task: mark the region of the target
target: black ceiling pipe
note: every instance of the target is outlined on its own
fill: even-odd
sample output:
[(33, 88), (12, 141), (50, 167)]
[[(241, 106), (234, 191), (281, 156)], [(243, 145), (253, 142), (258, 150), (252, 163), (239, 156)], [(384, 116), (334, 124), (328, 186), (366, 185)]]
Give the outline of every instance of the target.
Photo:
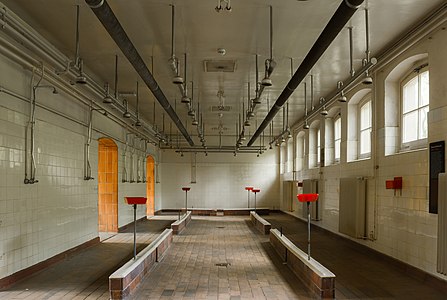
[(287, 85), (280, 95), (267, 115), (250, 140), (247, 145), (251, 146), (265, 129), (301, 82), (313, 67), (342, 29), (364, 1), (365, 0), (343, 0), (338, 8), (316, 41)]
[(194, 143), (178, 116), (171, 106), (158, 84), (129, 38), (108, 4), (106, 0), (85, 0), (100, 21), (131, 64), (139, 75), (143, 80), (151, 91), (159, 103), (167, 113), (188, 142), (190, 146), (194, 146)]

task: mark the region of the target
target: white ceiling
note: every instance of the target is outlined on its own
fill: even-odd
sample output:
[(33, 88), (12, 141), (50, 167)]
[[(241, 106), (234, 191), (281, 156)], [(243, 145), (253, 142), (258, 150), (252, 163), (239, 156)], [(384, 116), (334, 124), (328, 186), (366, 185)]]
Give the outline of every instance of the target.
[[(219, 117), (210, 108), (219, 104), (217, 93), (220, 88), (225, 92), (225, 104), (233, 107), (221, 119), (226, 130), (223, 134), (234, 135), (236, 123), (242, 110), (242, 102), (247, 100), (247, 82), (251, 81), (251, 94), (253, 98), (255, 82), (255, 54), (259, 55), (259, 78), (263, 78), (264, 61), (269, 55), (269, 5), (273, 5), (273, 56), (277, 64), (272, 76), (273, 86), (264, 90), (263, 103), (256, 108), (256, 117), (259, 125), (268, 111), (266, 101), (267, 97), (272, 105), (291, 77), (290, 59), (292, 58), (295, 71), (342, 0), (310, 0), (306, 1), (288, 0), (231, 0), (232, 11), (215, 12), (216, 1), (200, 0), (165, 1), (161, 0), (107, 0), (118, 19), (150, 69), (152, 55), (154, 60), (154, 76), (172, 105), (181, 98), (178, 87), (171, 83), (172, 75), (168, 62), (171, 52), (171, 3), (176, 5), (176, 53), (183, 71), (183, 53), (188, 53), (188, 81), (194, 80), (194, 99), (200, 103), (208, 136), (218, 134)], [(152, 122), (154, 97), (146, 87), (90, 9), (83, 0), (2, 0), (5, 4), (70, 57), (74, 57), (76, 12), (75, 5), (79, 4), (81, 12), (80, 37), (80, 54), (88, 71), (94, 74), (104, 82), (114, 83), (115, 54), (119, 55), (119, 91), (135, 91), (136, 80), (140, 80), (140, 113), (147, 121)], [(370, 14), (371, 46), (372, 56), (379, 54), (391, 42), (397, 38), (445, 0), (367, 0), (347, 25), (353, 26), (354, 38), (354, 53), (356, 70), (360, 68), (365, 49), (365, 33), (364, 6), (368, 6)], [(313, 69), (314, 85), (314, 101), (334, 91), (338, 80), (349, 78), (349, 49), (348, 30), (344, 29)], [(204, 73), (203, 60), (236, 59), (237, 68), (234, 73)], [(299, 87), (289, 100), (290, 124), (302, 119), (304, 112), (304, 97), (303, 88)], [(200, 144), (184, 104), (177, 103), (177, 112), (193, 137), (196, 144)], [(275, 119), (275, 135), (282, 131), (282, 116), (280, 112)], [(162, 108), (156, 103), (156, 122), (161, 129)], [(222, 56), (216, 52), (219, 47), (226, 48), (226, 55)], [(255, 130), (255, 121), (251, 122), (250, 133)], [(129, 98), (130, 105), (135, 107), (135, 98)], [(169, 133), (169, 121), (166, 116), (166, 133)]]

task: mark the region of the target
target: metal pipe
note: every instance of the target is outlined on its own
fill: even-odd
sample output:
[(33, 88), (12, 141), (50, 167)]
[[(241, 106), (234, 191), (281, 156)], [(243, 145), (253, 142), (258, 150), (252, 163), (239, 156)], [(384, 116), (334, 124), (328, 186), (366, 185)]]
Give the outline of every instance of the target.
[(355, 74), (355, 72), (353, 60), (353, 50), (354, 52), (353, 45), (353, 27), (351, 26), (348, 27), (349, 35), (349, 40), (350, 58), (350, 74), (352, 78)]
[(115, 90), (114, 96), (115, 94), (115, 100), (118, 100), (118, 78), (119, 80), (118, 75), (118, 55), (115, 55), (115, 75), (114, 80), (115, 80), (114, 84)]
[[(8, 26), (4, 28), (8, 30), (8, 35), (40, 57), (45, 59), (57, 67), (66, 67), (68, 58), (60, 52), (27, 24), (25, 23), (12, 12), (8, 10), (8, 14), (0, 14), (8, 22)], [(8, 40), (4, 39), (0, 39), (3, 47), (0, 47), (1, 52), (6, 56), (12, 59), (26, 68), (32, 70), (41, 63), (29, 54), (21, 51)], [(80, 90), (74, 91), (72, 86), (68, 85), (67, 81), (58, 76), (56, 76), (52, 73), (45, 73), (44, 78), (59, 89), (65, 92), (86, 106), (90, 106), (91, 95), (87, 95)], [(103, 95), (103, 87), (86, 74), (84, 74), (89, 83), (86, 87), (96, 95), (102, 99)], [(126, 123), (111, 113), (107, 117), (121, 126), (126, 126)], [(74, 77), (79, 75), (71, 69), (65, 72)], [(120, 103), (115, 102), (116, 109), (123, 110)], [(151, 141), (154, 139), (152, 131), (149, 131)], [(99, 104), (95, 103), (95, 105), (101, 107)]]
[(374, 58), (371, 58), (369, 63), (368, 63), (358, 71), (354, 77), (350, 77), (347, 81), (343, 82), (343, 85), (339, 87), (328, 97), (327, 97), (325, 102), (315, 107), (315, 109), (307, 114), (309, 118), (318, 113), (321, 108), (322, 108), (324, 104), (326, 107), (330, 106), (333, 101), (339, 96), (342, 90), (346, 93), (348, 93), (352, 88), (359, 78), (362, 77), (364, 73), (375, 65), (377, 64), (377, 59), (373, 57)]
[(74, 63), (76, 67), (79, 67), (80, 53), (80, 38), (79, 34), (80, 28), (80, 9), (79, 5), (76, 5), (76, 42), (75, 55), (75, 59)]
[[(29, 99), (30, 105), (30, 114), (29, 121), (26, 126), (25, 131), (25, 163), (25, 174), (24, 183), (27, 184), (29, 183), (28, 172), (28, 133), (31, 122), (31, 115), (32, 105), (31, 107), (32, 98)], [(33, 67), (30, 85), (30, 93), (31, 97), (32, 97), (34, 90), (34, 83), (35, 70)], [(18, 96), (14, 95), (12, 95), (16, 97)], [(0, 90), (3, 91), (3, 89)]]
[(308, 113), (307, 106), (307, 82), (305, 82), (303, 83), (304, 87), (304, 104), (305, 116), (306, 118)]
[(109, 33), (112, 38), (132, 65), (163, 108), (171, 118), (190, 146), (194, 145), (193, 141), (176, 113), (172, 108), (158, 84), (129, 38), (108, 4), (106, 0), (85, 0), (95, 14)]
[(270, 4), (269, 8), (270, 16), (270, 59), (272, 62), (273, 58), (273, 22), (272, 18), (273, 18), (272, 6)]
[(36, 85), (32, 87), (32, 98), (30, 102), (30, 117), (29, 121), (30, 127), (30, 133), (31, 137), (30, 138), (30, 177), (28, 181), (29, 184), (33, 184), (39, 182), (35, 178), (36, 169), (35, 156), (35, 118), (36, 96), (36, 91), (44, 77), (45, 69), (42, 62), (41, 71), (41, 75)]
[(135, 181), (134, 174), (134, 155), (135, 151), (134, 144), (134, 137), (132, 140), (131, 150), (130, 153), (131, 154), (130, 163), (130, 178), (129, 182), (132, 183), (136, 182)]
[(84, 150), (84, 180), (88, 180), (93, 179), (91, 176), (91, 171), (89, 159), (89, 151), (92, 135), (92, 123), (93, 109), (92, 104), (89, 111), (88, 128), (88, 135)]
[(344, 0), (340, 5), (337, 10), (324, 29), (317, 40), (314, 44), (293, 76), (259, 127), (253, 135), (248, 144), (250, 146), (253, 144), (262, 132), (273, 119), (279, 110), (285, 103), (294, 91), (309, 72), (345, 25), (347, 22), (363, 2), (365, 0)]
[(365, 19), (366, 41), (366, 51), (365, 51), (367, 63), (368, 62), (370, 61), (370, 42), (369, 25), (369, 9), (367, 8), (365, 8)]
[(127, 159), (128, 141), (128, 137), (129, 133), (126, 133), (125, 144), (125, 146), (123, 154), (123, 169), (122, 182), (124, 183), (128, 181), (127, 178), (127, 171), (126, 167), (127, 163)]
[[(70, 121), (74, 123), (84, 127), (88, 127), (88, 124), (82, 122), (76, 119), (54, 109), (39, 103), (36, 103), (36, 107), (38, 107)], [(0, 93), (4, 93), (9, 95), (15, 98), (28, 103), (31, 101), (30, 99), (14, 92), (4, 87), (0, 86)], [(125, 144), (125, 141), (121, 140), (120, 138), (116, 136), (112, 136), (109, 134), (97, 128), (93, 128), (93, 130), (102, 135), (108, 137), (112, 138), (115, 141)]]
[(175, 64), (175, 20), (175, 7), (172, 3), (171, 6), (171, 58), (173, 58)]

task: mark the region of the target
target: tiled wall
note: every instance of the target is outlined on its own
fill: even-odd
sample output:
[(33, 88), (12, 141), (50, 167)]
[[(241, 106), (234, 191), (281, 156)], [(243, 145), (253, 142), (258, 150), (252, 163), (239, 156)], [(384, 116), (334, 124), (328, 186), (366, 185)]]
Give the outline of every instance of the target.
[[(447, 61), (444, 56), (447, 51), (447, 31), (438, 29), (429, 39), (425, 39), (410, 48), (386, 65), (379, 65), (380, 71), (375, 72), (375, 84), (373, 90), (374, 108), (376, 116), (372, 135), (376, 138), (375, 148), (370, 159), (346, 162), (348, 144), (346, 132), (347, 113), (346, 105), (341, 109), (342, 127), (341, 163), (321, 168), (309, 169), (305, 168), (296, 174), (299, 181), (306, 178), (319, 179), (320, 194), (323, 207), (323, 215), (322, 220), (314, 223), (338, 234), (339, 212), (339, 179), (345, 177), (365, 177), (367, 181), (367, 235), (371, 240), (356, 240), (356, 241), (444, 279), (447, 277), (436, 272), (437, 215), (428, 213), (429, 164), (427, 148), (414, 151), (391, 153), (393, 149), (385, 149), (386, 139), (395, 140), (396, 129), (387, 129), (384, 110), (385, 104), (384, 94), (385, 78), (398, 63), (411, 56), (428, 53), (430, 73), (430, 93), (429, 138), (427, 143), (447, 139), (447, 133), (447, 96), (445, 80), (447, 76)], [(385, 189), (385, 182), (397, 176), (403, 177), (403, 192)], [(295, 204), (292, 214), (302, 217), (301, 205)], [(282, 206), (285, 210), (289, 207), (290, 199), (283, 199)], [(291, 177), (284, 173), (283, 180)]]
[[(98, 236), (98, 139), (103, 136), (94, 131), (90, 154), (93, 180), (84, 181), (84, 144), (86, 142), (87, 128), (41, 108), (36, 107), (36, 119), (35, 142), (37, 171), (36, 176), (38, 183), (32, 184), (24, 184), (25, 160), (24, 146), (25, 142), (25, 128), (28, 121), (29, 104), (0, 91), (0, 279), (90, 240)], [(123, 129), (100, 114), (95, 112), (93, 125), (117, 140), (118, 152), (118, 227), (123, 226), (133, 221), (133, 207), (124, 203), (124, 196), (146, 196), (146, 183), (121, 183), (122, 175), (122, 154), (124, 146), (119, 140), (124, 141), (126, 133)], [(0, 55), (0, 86), (23, 96), (29, 97), (31, 73)], [(86, 124), (88, 113), (87, 108), (62, 92), (56, 96), (48, 89), (38, 89), (37, 102), (48, 106)], [(146, 215), (146, 206), (139, 206), (137, 213), (138, 219)], [(154, 193), (159, 194), (157, 184)], [(153, 153), (154, 149), (148, 151)]]
[[(279, 208), (279, 180), (278, 176), (279, 170), (278, 157), (275, 151), (268, 151), (259, 157), (254, 154), (239, 154), (235, 157), (231, 154), (208, 153), (207, 157), (202, 153), (197, 153), (196, 183), (191, 185), (191, 157), (187, 152), (183, 157), (172, 151), (163, 152), (161, 184), (162, 183), (163, 208), (181, 208), (185, 206), (185, 194), (180, 188), (187, 185), (192, 188), (188, 195), (188, 208), (247, 208), (248, 196), (244, 186), (260, 187), (261, 192), (257, 194), (257, 207)], [(254, 196), (252, 193), (249, 205), (254, 208)]]

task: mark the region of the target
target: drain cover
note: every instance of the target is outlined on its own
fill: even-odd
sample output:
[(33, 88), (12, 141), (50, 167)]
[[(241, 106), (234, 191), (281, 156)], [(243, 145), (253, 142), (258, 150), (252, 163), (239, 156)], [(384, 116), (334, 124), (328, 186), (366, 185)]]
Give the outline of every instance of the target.
[(222, 229), (226, 227), (222, 226), (218, 226), (215, 228), (219, 228)]
[(232, 264), (230, 263), (216, 263), (215, 265), (219, 267), (227, 267)]

